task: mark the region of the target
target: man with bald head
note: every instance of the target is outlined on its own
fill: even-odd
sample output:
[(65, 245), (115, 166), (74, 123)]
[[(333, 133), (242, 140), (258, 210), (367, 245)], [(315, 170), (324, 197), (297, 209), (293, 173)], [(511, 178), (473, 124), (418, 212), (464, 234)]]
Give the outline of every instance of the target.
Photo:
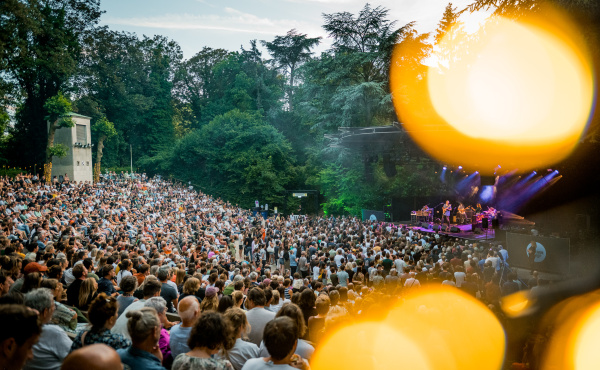
[(178, 303), (178, 312), (182, 322), (172, 327), (170, 333), (170, 344), (172, 357), (175, 358), (180, 354), (189, 352), (188, 341), (192, 327), (200, 315), (200, 306), (196, 296), (187, 296)]
[(82, 369), (91, 370), (104, 370), (123, 369), (120, 357), (114, 349), (104, 344), (97, 343), (85, 346), (70, 353), (65, 359), (60, 370), (78, 370)]

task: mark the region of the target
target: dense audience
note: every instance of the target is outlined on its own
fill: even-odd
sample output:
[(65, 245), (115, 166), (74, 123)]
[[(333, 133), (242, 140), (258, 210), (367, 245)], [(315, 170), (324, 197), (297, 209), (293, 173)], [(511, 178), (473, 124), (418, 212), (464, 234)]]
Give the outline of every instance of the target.
[(496, 314), (500, 297), (534, 286), (541, 290), (548, 283), (535, 275), (525, 283), (508, 268), (508, 252), (500, 246), (457, 240), (438, 233), (422, 234), (405, 227), (350, 218), (289, 216), (273, 215), (267, 219), (182, 185), (142, 175), (132, 178), (112, 173), (96, 184), (67, 182), (46, 184), (31, 176), (0, 179), (0, 321), (4, 326), (0, 336), (0, 368), (55, 369), (86, 368), (114, 368), (115, 359), (132, 369), (266, 369), (278, 365), (307, 369), (312, 355), (327, 333), (355, 318), (384, 309), (409, 292), (427, 285), (438, 285), (462, 291), (486, 303)]

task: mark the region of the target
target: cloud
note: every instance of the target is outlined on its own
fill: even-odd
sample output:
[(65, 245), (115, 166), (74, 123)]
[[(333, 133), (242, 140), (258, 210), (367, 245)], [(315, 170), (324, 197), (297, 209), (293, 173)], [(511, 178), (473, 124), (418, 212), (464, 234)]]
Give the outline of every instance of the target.
[(170, 30), (206, 30), (247, 33), (261, 35), (281, 35), (294, 28), (310, 35), (323, 36), (325, 31), (311, 23), (287, 19), (272, 19), (258, 16), (231, 8), (224, 8), (224, 15), (208, 14), (199, 15), (186, 13), (180, 14), (167, 14), (159, 16), (119, 18), (117, 17), (108, 17), (104, 19), (104, 23), (111, 25), (139, 27)]

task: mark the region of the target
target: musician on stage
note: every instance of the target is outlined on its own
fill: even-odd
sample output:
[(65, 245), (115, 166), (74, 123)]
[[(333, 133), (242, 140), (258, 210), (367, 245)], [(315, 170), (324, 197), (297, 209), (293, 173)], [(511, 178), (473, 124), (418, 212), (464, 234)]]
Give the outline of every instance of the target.
[(431, 221), (432, 215), (432, 214), (431, 210), (427, 204), (423, 206), (421, 210), (422, 214), (426, 221)]
[(443, 225), (445, 219), (446, 220), (448, 221), (448, 226), (450, 226), (450, 216), (452, 208), (452, 206), (449, 201), (448, 199), (443, 206), (442, 215), (442, 223)]
[(482, 212), (482, 207), (480, 203), (477, 203), (475, 210), (475, 214), (478, 215)]
[(466, 215), (465, 208), (463, 204), (459, 202), (459, 205), (457, 210), (458, 212), (457, 217), (458, 215), (459, 222), (460, 224), (464, 224), (466, 221)]

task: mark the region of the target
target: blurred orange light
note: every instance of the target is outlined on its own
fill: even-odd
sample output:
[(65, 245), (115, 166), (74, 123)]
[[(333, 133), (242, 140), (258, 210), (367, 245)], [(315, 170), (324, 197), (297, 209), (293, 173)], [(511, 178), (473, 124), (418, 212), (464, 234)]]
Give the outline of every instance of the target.
[(503, 362), (505, 343), (504, 331), (497, 319), (484, 305), (455, 288), (428, 288), (412, 292), (405, 300), (392, 307), (388, 314), (379, 321), (360, 321), (344, 327), (331, 334), (317, 349), (311, 361), (311, 367), (315, 370), (338, 368), (366, 369), (422, 369), (467, 370), (471, 369), (486, 370), (500, 369)]
[(416, 75), (396, 62), (407, 51), (398, 46), (392, 59), (390, 82), (396, 110), (405, 127), (420, 145), (438, 160), (471, 169), (479, 168), (482, 174), (492, 174), (499, 163), (503, 168), (517, 168), (522, 172), (557, 162), (567, 157), (577, 144), (587, 125), (594, 98), (593, 72), (586, 49), (578, 33), (566, 19), (551, 11), (542, 19), (529, 19), (519, 22), (498, 17), (490, 20), (476, 36), (462, 35), (460, 40), (456, 40), (456, 34), (448, 33), (455, 45), (462, 51), (444, 66), (436, 65), (429, 68), (426, 74)]

